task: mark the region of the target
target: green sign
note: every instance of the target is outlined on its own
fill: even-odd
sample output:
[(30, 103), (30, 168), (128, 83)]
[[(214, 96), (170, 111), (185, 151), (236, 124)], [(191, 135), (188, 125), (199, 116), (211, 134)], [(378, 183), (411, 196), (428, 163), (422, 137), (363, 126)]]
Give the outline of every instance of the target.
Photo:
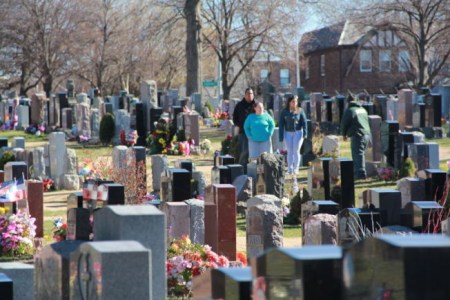
[(206, 87), (214, 87), (218, 86), (218, 82), (213, 80), (207, 80), (203, 81), (203, 86)]

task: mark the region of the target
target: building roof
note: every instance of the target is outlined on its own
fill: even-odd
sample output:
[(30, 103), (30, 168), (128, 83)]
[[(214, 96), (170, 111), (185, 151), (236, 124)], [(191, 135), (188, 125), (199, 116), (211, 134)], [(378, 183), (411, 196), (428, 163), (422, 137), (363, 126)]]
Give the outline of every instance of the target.
[(304, 54), (337, 47), (337, 46), (354, 45), (358, 43), (369, 31), (373, 29), (371, 26), (347, 20), (347, 21), (329, 26), (316, 30), (305, 33), (300, 42), (300, 51)]

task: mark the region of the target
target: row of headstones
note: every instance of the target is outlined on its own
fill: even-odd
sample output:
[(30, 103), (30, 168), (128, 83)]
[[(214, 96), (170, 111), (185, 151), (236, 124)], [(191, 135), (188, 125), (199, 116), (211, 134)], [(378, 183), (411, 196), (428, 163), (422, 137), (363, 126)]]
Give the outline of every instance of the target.
[(8, 147), (8, 138), (0, 138), (0, 155), (6, 151), (11, 150), (15, 156), (15, 160), (14, 165), (21, 168), (23, 173), (24, 179), (35, 179), (42, 180), (48, 178), (54, 179), (56, 189), (61, 189), (74, 190), (79, 189), (78, 163), (75, 150), (67, 148), (65, 144), (66, 136), (64, 132), (53, 132), (48, 135), (48, 144), (41, 147), (37, 147), (30, 150), (25, 150), (25, 139), (20, 137), (15, 137), (10, 147)]
[(435, 270), (448, 267), (450, 237), (423, 235), (381, 235), (368, 238), (349, 249), (338, 246), (305, 246), (301, 248), (273, 248), (251, 261), (251, 268), (221, 268), (212, 270), (194, 278), (193, 293), (196, 299), (358, 299), (447, 299), (450, 295), (450, 290), (442, 273)]
[[(304, 240), (305, 244), (344, 244), (357, 241), (367, 231), (374, 232), (378, 230), (384, 231), (384, 227), (400, 226), (402, 231), (411, 232), (435, 232), (441, 228), (441, 222), (447, 218), (441, 203), (442, 198), (445, 194), (447, 183), (447, 175), (444, 171), (428, 169), (425, 172), (425, 178), (403, 178), (397, 182), (398, 190), (392, 189), (370, 189), (363, 192), (363, 208), (341, 207), (338, 202), (327, 200), (314, 200), (302, 205), (302, 216)], [(390, 231), (400, 231), (391, 228)]]

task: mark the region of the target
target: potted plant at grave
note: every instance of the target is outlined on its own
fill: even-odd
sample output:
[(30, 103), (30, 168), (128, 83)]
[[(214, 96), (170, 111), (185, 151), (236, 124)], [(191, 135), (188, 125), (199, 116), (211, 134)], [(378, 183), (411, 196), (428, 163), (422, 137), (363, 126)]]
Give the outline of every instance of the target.
[(12, 257), (21, 257), (28, 256), (33, 254), (33, 240), (36, 234), (35, 218), (33, 218), (28, 214), (20, 211), (15, 214), (8, 214), (8, 213), (0, 215), (0, 255)]
[(53, 236), (54, 241), (58, 242), (66, 239), (67, 231), (67, 224), (63, 222), (62, 218), (56, 218), (53, 223), (54, 226), (52, 230)]

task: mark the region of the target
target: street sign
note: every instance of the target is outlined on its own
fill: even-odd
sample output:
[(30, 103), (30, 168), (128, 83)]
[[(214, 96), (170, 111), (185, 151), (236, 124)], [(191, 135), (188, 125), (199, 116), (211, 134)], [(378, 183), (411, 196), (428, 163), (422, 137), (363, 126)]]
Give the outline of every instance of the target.
[(213, 80), (204, 80), (203, 82), (203, 86), (206, 87), (214, 87), (218, 86), (218, 82)]

